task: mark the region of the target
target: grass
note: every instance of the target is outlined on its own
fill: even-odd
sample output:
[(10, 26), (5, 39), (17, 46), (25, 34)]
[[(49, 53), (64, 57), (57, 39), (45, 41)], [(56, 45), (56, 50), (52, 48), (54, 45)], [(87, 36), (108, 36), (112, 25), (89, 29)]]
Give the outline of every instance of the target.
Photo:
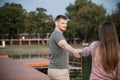
[(6, 48), (12, 49), (16, 49), (20, 48), (25, 49), (30, 49), (37, 48), (41, 49), (48, 48), (48, 45), (29, 45), (31, 46), (25, 45), (20, 45), (22, 46), (18, 45), (20, 46), (16, 45), (11, 45), (13, 46), (7, 45)]
[(48, 53), (48, 46), (46, 45), (29, 45), (31, 46), (25, 45), (20, 46), (16, 45), (12, 45), (14, 46), (7, 46), (4, 48), (0, 48), (0, 53), (5, 53), (9, 55), (12, 55), (17, 54), (15, 55), (24, 54), (41, 54), (46, 53), (46, 50)]
[[(49, 52), (48, 45), (29, 45), (31, 46), (26, 45), (18, 46), (19, 45), (8, 46), (8, 45), (4, 48), (0, 48), (0, 53), (7, 53), (9, 55), (14, 55), (19, 54), (17, 55), (22, 54), (45, 54)], [(89, 57), (82, 57), (82, 80), (89, 80), (89, 77), (91, 69), (91, 56), (87, 56)], [(71, 45), (75, 48), (83, 48), (83, 46), (79, 45)]]

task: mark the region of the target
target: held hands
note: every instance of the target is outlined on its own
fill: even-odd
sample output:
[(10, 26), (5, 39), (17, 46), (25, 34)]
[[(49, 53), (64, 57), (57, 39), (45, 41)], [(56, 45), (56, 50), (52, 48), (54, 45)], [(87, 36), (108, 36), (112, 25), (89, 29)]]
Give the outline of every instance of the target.
[(75, 49), (75, 51), (74, 55), (76, 58), (80, 58), (81, 57), (80, 53), (81, 55), (82, 49)]

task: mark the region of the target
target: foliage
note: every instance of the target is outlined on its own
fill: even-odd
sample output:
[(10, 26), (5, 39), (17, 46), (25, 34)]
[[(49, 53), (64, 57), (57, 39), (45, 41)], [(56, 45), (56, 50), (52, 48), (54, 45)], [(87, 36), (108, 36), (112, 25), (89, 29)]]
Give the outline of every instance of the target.
[(108, 19), (110, 20), (115, 24), (118, 35), (118, 37), (120, 42), (120, 2), (118, 3), (117, 3), (116, 7), (117, 5), (117, 9), (110, 15), (108, 15)]
[[(66, 14), (72, 23), (76, 24), (77, 25), (73, 27), (75, 27), (75, 32), (77, 33), (74, 33), (76, 36), (74, 37), (78, 37), (84, 40), (86, 41), (84, 42), (86, 42), (97, 39), (98, 38), (97, 33), (98, 24), (106, 18), (105, 15), (106, 11), (105, 10), (101, 5), (99, 6), (95, 4), (90, 1), (86, 0), (76, 0), (74, 4), (71, 4), (66, 8), (67, 12)], [(72, 35), (73, 33), (73, 32), (72, 30), (71, 33)]]
[(26, 11), (25, 20), (24, 25), (25, 23), (25, 28), (26, 30), (24, 31), (30, 34), (34, 33), (38, 35), (39, 34), (41, 38), (42, 38), (46, 37), (46, 33), (50, 33), (50, 32), (53, 28), (53, 20), (51, 15), (48, 15), (44, 12), (46, 12), (46, 9), (42, 8), (37, 8), (36, 11), (32, 11), (28, 13)]
[(12, 4), (7, 3), (2, 7), (0, 7), (0, 20), (1, 18), (0, 23), (0, 37), (3, 38), (4, 38), (6, 34), (8, 34), (10, 39), (16, 37), (16, 35), (22, 32), (23, 30), (24, 32), (24, 27), (23, 22), (24, 18), (23, 14), (24, 10), (23, 10), (21, 5), (20, 4), (10, 3)]
[[(109, 20), (113, 22), (118, 30), (120, 30), (120, 22), (119, 24), (120, 18), (120, 3), (116, 4), (117, 8), (112, 14), (106, 14), (106, 11), (102, 5), (97, 5), (90, 0), (75, 0), (74, 4), (70, 4), (66, 7), (66, 11), (67, 11), (65, 15), (68, 17), (68, 25), (67, 30), (64, 35), (65, 35), (67, 39), (72, 40), (75, 38), (79, 39), (86, 42), (90, 42), (94, 40), (98, 40), (98, 25), (102, 22), (106, 20)], [(36, 10), (35, 11), (27, 12), (22, 8), (21, 4), (11, 3), (5, 3), (5, 5), (1, 7), (0, 8), (0, 39), (3, 39), (7, 37), (5, 36), (10, 36), (6, 38), (8, 39), (19, 38), (20, 34), (23, 33), (29, 33), (30, 35), (33, 34), (33, 33), (41, 38), (44, 38), (51, 33), (54, 29), (54, 20), (52, 16), (46, 14), (47, 10), (44, 8), (40, 8), (42, 7), (36, 8)], [(120, 31), (118, 31), (118, 36), (120, 41)]]
[(91, 67), (92, 63), (92, 59), (91, 54), (90, 56), (84, 57), (82, 57), (82, 72), (83, 76), (82, 74), (82, 80), (89, 80), (90, 75), (92, 66)]
[(10, 37), (6, 37), (10, 39), (17, 38), (19, 38), (20, 34), (23, 33), (27, 33), (31, 34), (33, 33), (38, 35), (39, 34), (41, 38), (45, 38), (47, 33), (50, 33), (53, 29), (54, 28), (53, 25), (54, 27), (52, 16), (50, 15), (48, 15), (45, 13), (47, 10), (43, 8), (37, 8), (36, 11), (26, 12), (22, 7), (20, 4), (13, 3), (9, 4), (11, 3), (5, 3), (5, 5), (1, 7), (0, 8), (0, 19), (1, 17), (0, 26), (0, 36), (1, 40), (2, 38), (4, 39), (6, 35)]

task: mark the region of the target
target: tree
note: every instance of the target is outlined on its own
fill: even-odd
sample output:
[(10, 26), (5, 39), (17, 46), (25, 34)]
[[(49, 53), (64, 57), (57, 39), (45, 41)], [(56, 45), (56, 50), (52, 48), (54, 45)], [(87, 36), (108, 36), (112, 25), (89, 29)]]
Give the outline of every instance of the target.
[(48, 15), (45, 13), (47, 10), (43, 8), (37, 8), (36, 11), (32, 11), (28, 13), (26, 11), (25, 19), (25, 23), (24, 21), (25, 25), (25, 32), (29, 33), (30, 34), (35, 33), (33, 34), (40, 35), (40, 38), (45, 38), (47, 33), (50, 33), (53, 28), (53, 24), (54, 26), (53, 21), (53, 20), (51, 15)]
[(47, 24), (49, 17), (45, 12), (48, 11), (46, 9), (42, 8), (38, 8), (36, 9), (37, 13), (37, 21), (38, 23), (37, 28), (39, 31), (38, 32), (40, 33), (41, 37), (42, 38), (46, 37), (47, 29)]
[(73, 28), (75, 28), (75, 32), (71, 32), (71, 34), (77, 35), (75, 36), (78, 37), (82, 39), (86, 42), (92, 41), (93, 40), (98, 39), (98, 27), (99, 23), (101, 23), (106, 17), (106, 11), (102, 6), (102, 5), (99, 6), (91, 2), (91, 0), (76, 0), (74, 4), (70, 4), (66, 9), (67, 10), (66, 15), (66, 17), (67, 15), (70, 21), (71, 22), (77, 25)]
[(28, 13), (27, 11), (25, 14), (25, 18), (24, 22), (25, 28), (25, 33), (29, 33), (31, 36), (32, 33), (36, 33), (37, 31), (36, 32), (37, 28), (36, 30), (37, 26), (36, 28), (37, 24), (36, 17), (37, 19), (36, 12), (35, 11), (31, 11), (31, 12)]
[(24, 21), (24, 15), (23, 17), (24, 10), (20, 4), (10, 3), (12, 4), (6, 3), (5, 4), (5, 5), (1, 7), (0, 8), (0, 20), (1, 18), (0, 23), (0, 37), (4, 39), (5, 35), (8, 34), (9, 35), (9, 39), (15, 38), (19, 36), (16, 36), (24, 31), (24, 23), (23, 25)]
[(120, 2), (116, 4), (117, 8), (111, 15), (108, 15), (108, 19), (112, 21), (115, 25), (117, 30), (119, 40), (120, 42)]

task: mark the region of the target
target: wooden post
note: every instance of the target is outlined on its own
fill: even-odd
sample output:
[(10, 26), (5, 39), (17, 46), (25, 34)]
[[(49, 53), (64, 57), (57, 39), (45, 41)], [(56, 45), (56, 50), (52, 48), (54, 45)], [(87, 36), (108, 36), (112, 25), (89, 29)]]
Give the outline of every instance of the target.
[(2, 40), (2, 47), (5, 47), (5, 40)]

